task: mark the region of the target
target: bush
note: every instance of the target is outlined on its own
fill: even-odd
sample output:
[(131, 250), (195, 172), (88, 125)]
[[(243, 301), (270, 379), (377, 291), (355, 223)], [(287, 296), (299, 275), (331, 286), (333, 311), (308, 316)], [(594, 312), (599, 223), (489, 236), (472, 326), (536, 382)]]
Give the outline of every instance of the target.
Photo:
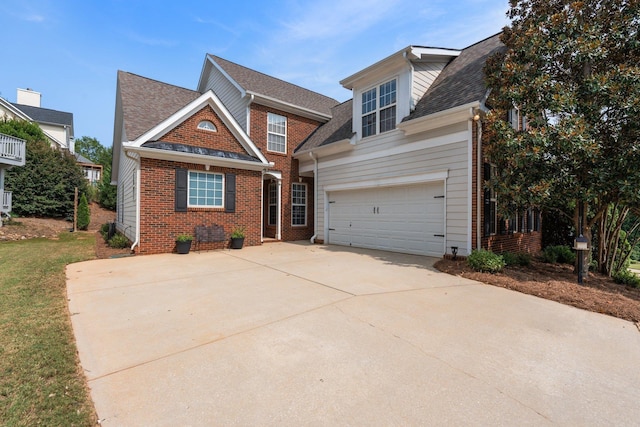
[(110, 225), (109, 223), (106, 223), (102, 225), (100, 229), (100, 232), (105, 242), (107, 242)]
[(520, 253), (506, 252), (500, 255), (502, 256), (506, 266), (529, 266), (531, 263), (531, 255), (524, 253)]
[(620, 284), (631, 287), (640, 288), (640, 277), (627, 269), (624, 269), (612, 275), (614, 282)]
[(473, 250), (471, 254), (468, 256), (467, 261), (473, 270), (477, 271), (493, 273), (499, 272), (504, 268), (505, 264), (503, 257), (492, 252), (481, 249), (479, 250)]
[(125, 248), (129, 246), (129, 241), (125, 236), (120, 233), (117, 233), (108, 241), (108, 245), (113, 248), (119, 248), (117, 249)]
[(82, 194), (79, 202), (77, 216), (77, 225), (78, 229), (83, 230), (87, 230), (90, 223), (90, 213), (87, 199), (85, 195), (86, 194)]
[(576, 259), (576, 255), (573, 251), (569, 246), (561, 245), (554, 246), (548, 246), (544, 249), (543, 254), (543, 261), (548, 263), (574, 264)]

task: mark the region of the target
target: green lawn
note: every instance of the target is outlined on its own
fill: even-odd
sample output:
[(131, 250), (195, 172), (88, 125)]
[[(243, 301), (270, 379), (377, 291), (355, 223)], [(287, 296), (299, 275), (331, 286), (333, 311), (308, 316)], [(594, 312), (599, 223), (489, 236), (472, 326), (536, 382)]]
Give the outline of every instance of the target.
[(61, 233), (59, 240), (36, 239), (12, 242), (0, 242), (0, 425), (17, 426), (91, 426), (96, 424), (95, 413), (78, 360), (66, 301), (65, 268), (67, 264), (95, 258), (94, 248), (95, 240), (94, 233)]
[(638, 270), (640, 270), (640, 262), (636, 261), (632, 261), (628, 268)]

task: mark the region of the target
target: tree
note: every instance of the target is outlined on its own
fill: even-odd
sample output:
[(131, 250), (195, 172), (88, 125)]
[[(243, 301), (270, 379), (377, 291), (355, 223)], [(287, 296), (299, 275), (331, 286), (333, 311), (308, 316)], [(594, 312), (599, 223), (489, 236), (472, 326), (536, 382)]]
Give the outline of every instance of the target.
[(95, 138), (84, 136), (76, 140), (75, 151), (84, 156), (93, 162), (103, 166), (103, 170), (102, 177), (97, 187), (98, 191), (97, 199), (99, 204), (106, 209), (116, 210), (117, 188), (118, 187), (111, 185), (111, 174), (112, 158), (113, 151), (112, 147), (106, 148)]
[[(492, 108), (486, 123), (486, 154), (497, 167), (498, 175), (490, 184), (502, 200), (509, 200), (513, 207), (536, 206), (545, 210), (570, 211), (576, 232), (582, 231), (590, 241), (592, 228), (603, 219), (611, 205), (617, 203), (632, 208), (640, 205), (640, 106), (640, 41), (637, 34), (640, 21), (640, 0), (606, 0), (582, 1), (560, 0), (511, 0), (508, 15), (512, 22), (505, 28), (501, 38), (507, 49), (488, 60), (485, 70), (487, 84), (492, 90), (488, 103)], [(527, 130), (516, 130), (506, 120), (508, 112), (515, 107), (527, 121)]]
[(85, 194), (82, 194), (78, 205), (77, 218), (77, 228), (81, 230), (87, 230), (90, 223), (90, 214), (88, 202)]
[(6, 175), (6, 186), (8, 190), (13, 192), (13, 203), (12, 210), (19, 215), (32, 216), (61, 217), (72, 217), (74, 209), (74, 192), (76, 187), (84, 194), (87, 185), (81, 169), (76, 162), (74, 156), (65, 151), (57, 150), (51, 147), (44, 134), (37, 124), (21, 120), (3, 120), (0, 124), (0, 132), (26, 140), (26, 162), (24, 167), (15, 167), (9, 170)]

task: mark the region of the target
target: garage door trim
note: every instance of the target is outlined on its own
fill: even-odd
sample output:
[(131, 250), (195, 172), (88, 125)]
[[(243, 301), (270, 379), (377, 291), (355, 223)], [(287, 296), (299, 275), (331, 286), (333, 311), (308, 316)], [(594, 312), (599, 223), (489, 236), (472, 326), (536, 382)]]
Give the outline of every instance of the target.
[(362, 189), (365, 188), (386, 187), (407, 185), (427, 183), (435, 181), (445, 181), (448, 177), (448, 169), (423, 174), (402, 176), (398, 177), (392, 177), (370, 180), (328, 185), (324, 187), (325, 199), (328, 192), (337, 191)]

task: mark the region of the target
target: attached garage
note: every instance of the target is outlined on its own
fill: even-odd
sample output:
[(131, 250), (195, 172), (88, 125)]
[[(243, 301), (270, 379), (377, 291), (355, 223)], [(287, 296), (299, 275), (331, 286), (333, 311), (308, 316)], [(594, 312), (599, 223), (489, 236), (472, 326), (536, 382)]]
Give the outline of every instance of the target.
[(328, 193), (328, 243), (332, 244), (441, 257), (445, 252), (445, 224), (444, 220), (445, 206), (445, 187), (443, 181), (419, 184), (335, 191)]

